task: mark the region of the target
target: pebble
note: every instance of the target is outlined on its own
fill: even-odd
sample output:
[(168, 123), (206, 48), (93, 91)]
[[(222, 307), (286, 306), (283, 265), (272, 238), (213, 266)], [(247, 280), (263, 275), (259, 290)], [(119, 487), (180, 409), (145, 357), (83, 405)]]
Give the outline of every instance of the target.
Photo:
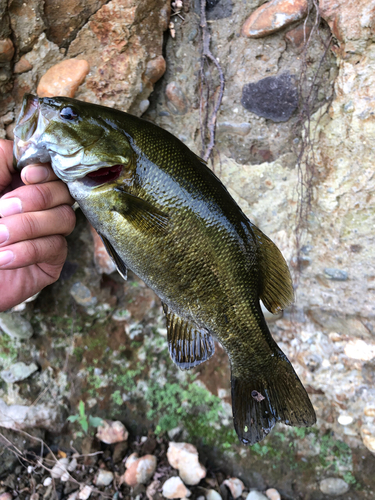
[(375, 417), (375, 407), (373, 406), (366, 406), (364, 410), (364, 415), (370, 417)]
[(327, 478), (320, 481), (320, 489), (322, 493), (331, 496), (337, 496), (345, 494), (350, 488), (348, 484), (344, 480), (340, 478)]
[(220, 494), (215, 490), (213, 489), (209, 489), (208, 491), (207, 489), (205, 496), (206, 496), (206, 500), (222, 500), (222, 498)]
[(92, 488), (88, 485), (87, 485), (79, 492), (78, 497), (81, 500), (86, 500), (90, 497), (92, 490)]
[(244, 489), (244, 485), (242, 481), (240, 479), (236, 478), (229, 478), (223, 482), (224, 485), (228, 487), (234, 499), (235, 499), (241, 496)]
[(359, 360), (368, 361), (372, 360), (375, 356), (375, 344), (369, 344), (364, 341), (360, 339), (355, 339), (357, 340), (350, 341), (345, 345), (344, 350), (346, 356), (353, 359)]
[(247, 84), (243, 86), (241, 101), (242, 106), (249, 111), (259, 116), (270, 119), (275, 122), (284, 122), (288, 120), (296, 109), (298, 105), (298, 93), (294, 79), (287, 71), (277, 76), (267, 77), (256, 82)]
[(76, 282), (70, 289), (70, 293), (76, 302), (80, 305), (87, 307), (94, 306), (97, 302), (97, 298), (92, 295), (90, 289), (80, 282)]
[(103, 422), (98, 428), (96, 436), (99, 440), (107, 444), (111, 444), (116, 443), (127, 440), (129, 435), (127, 430), (125, 426), (119, 421), (115, 421), (103, 420)]
[(78, 463), (76, 458), (73, 458), (69, 464), (67, 468), (68, 471), (71, 472), (75, 471), (77, 467)]
[(12, 496), (10, 493), (5, 492), (5, 493), (0, 494), (0, 500), (12, 500), (13, 497)]
[(39, 97), (48, 97), (59, 96), (74, 97), (77, 90), (84, 80), (90, 69), (88, 62), (82, 59), (66, 59), (51, 67), (42, 77), (37, 88), (37, 93)]
[(0, 328), (8, 335), (13, 338), (23, 340), (30, 339), (34, 333), (31, 323), (18, 313), (10, 313), (0, 312)]
[(0, 42), (0, 62), (7, 62), (11, 61), (12, 58), (15, 50), (12, 42), (11, 39), (7, 38), (8, 39), (1, 39)]
[(150, 483), (146, 490), (146, 495), (148, 499), (149, 500), (154, 500), (154, 498), (157, 498), (160, 487), (160, 482), (159, 480), (155, 480)]
[(303, 24), (291, 30), (286, 33), (285, 38), (295, 49), (303, 49), (309, 38), (312, 29), (310, 25), (307, 25)]
[(133, 487), (139, 484), (144, 484), (148, 482), (154, 474), (156, 469), (157, 461), (156, 457), (152, 455), (146, 455), (132, 462), (130, 466), (127, 469), (121, 479), (128, 485)]
[(70, 476), (69, 472), (64, 472), (60, 478), (60, 479), (62, 482), (66, 482), (69, 481), (70, 477)]
[(186, 113), (188, 108), (187, 99), (180, 86), (176, 82), (172, 81), (167, 86), (165, 91), (168, 101), (167, 103), (168, 107), (173, 114), (178, 114), (182, 115)]
[(352, 416), (348, 415), (340, 415), (338, 418), (338, 423), (341, 425), (345, 426), (349, 425), (353, 423), (354, 419)]
[(147, 99), (145, 99), (140, 102), (139, 107), (140, 111), (142, 114), (147, 111), (148, 107), (149, 109), (150, 101)]
[(27, 60), (25, 56), (22, 56), (20, 59), (14, 66), (13, 72), (16, 74), (19, 74), (24, 73), (32, 69), (33, 67), (33, 65)]
[(279, 492), (274, 488), (270, 488), (265, 491), (265, 493), (266, 495), (269, 500), (281, 500), (281, 496)]
[(149, 61), (147, 64), (145, 72), (145, 77), (153, 84), (157, 82), (164, 74), (166, 70), (166, 62), (163, 56), (159, 56)]
[(90, 224), (90, 231), (93, 239), (94, 247), (94, 263), (97, 270), (99, 274), (106, 274), (108, 275), (112, 273), (116, 270), (116, 266), (107, 251), (102, 240), (99, 235), (94, 228)]
[(188, 485), (197, 485), (206, 475), (206, 470), (199, 462), (197, 449), (193, 445), (186, 443), (182, 443), (170, 442), (167, 454), (167, 458), (170, 465), (174, 468), (179, 470), (179, 474), (182, 480)]
[(242, 34), (247, 37), (252, 38), (258, 38), (266, 36), (276, 32), (294, 22), (304, 18), (307, 14), (308, 8), (308, 0), (273, 0), (262, 5), (251, 14), (242, 27)]
[(103, 469), (99, 469), (98, 473), (94, 481), (95, 485), (98, 486), (107, 486), (112, 483), (114, 476), (114, 474), (110, 471)]
[(125, 468), (129, 468), (132, 464), (133, 463), (137, 461), (139, 457), (137, 453), (135, 452), (131, 454), (130, 454), (128, 458), (126, 459), (125, 464)]
[(250, 491), (246, 498), (246, 500), (268, 500), (269, 497), (266, 496), (260, 492), (256, 490), (251, 490), (253, 491)]
[(174, 498), (181, 499), (190, 496), (191, 492), (185, 486), (180, 477), (171, 477), (163, 484), (162, 493), (165, 498), (172, 499), (176, 499)]
[(236, 134), (234, 135), (244, 136), (248, 135), (251, 129), (251, 127), (250, 123), (246, 122), (240, 123), (241, 124), (236, 123), (226, 122), (221, 122), (217, 124), (218, 132), (225, 133)]
[(50, 477), (46, 477), (48, 478), (45, 478), (43, 482), (43, 486), (47, 487), (52, 484), (52, 478)]
[(325, 267), (324, 272), (331, 280), (336, 281), (345, 281), (348, 279), (348, 275), (347, 271), (342, 270), (334, 268), (326, 268)]
[(58, 479), (67, 471), (67, 467), (69, 464), (69, 459), (64, 457), (58, 460), (53, 467), (51, 471), (51, 477), (54, 479)]
[(18, 362), (10, 366), (9, 370), (2, 370), (0, 373), (1, 378), (7, 383), (13, 383), (21, 381), (27, 378), (36, 371), (38, 370), (38, 366), (34, 363), (27, 365), (22, 362)]

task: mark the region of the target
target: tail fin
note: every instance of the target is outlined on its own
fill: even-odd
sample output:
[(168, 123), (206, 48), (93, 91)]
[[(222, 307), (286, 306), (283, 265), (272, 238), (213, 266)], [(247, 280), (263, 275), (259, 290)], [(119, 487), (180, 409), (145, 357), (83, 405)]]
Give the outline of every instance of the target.
[(232, 377), (232, 400), (234, 427), (240, 440), (245, 444), (252, 445), (264, 439), (274, 426), (277, 420), (291, 426), (312, 426), (316, 421), (316, 415), (307, 393), (289, 361), (281, 351), (279, 355), (275, 353), (271, 359), (272, 366), (266, 371), (253, 373), (251, 378)]

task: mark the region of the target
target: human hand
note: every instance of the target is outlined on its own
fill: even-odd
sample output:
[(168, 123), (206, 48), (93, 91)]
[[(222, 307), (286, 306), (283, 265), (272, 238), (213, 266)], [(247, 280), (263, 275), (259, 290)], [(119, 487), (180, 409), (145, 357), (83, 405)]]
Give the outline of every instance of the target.
[(0, 140), (0, 311), (4, 311), (22, 302), (58, 279), (67, 254), (67, 243), (65, 237), (73, 231), (75, 224), (75, 214), (71, 207), (74, 202), (65, 184), (58, 180), (49, 165), (31, 165), (23, 169), (20, 176), (13, 167), (13, 141)]

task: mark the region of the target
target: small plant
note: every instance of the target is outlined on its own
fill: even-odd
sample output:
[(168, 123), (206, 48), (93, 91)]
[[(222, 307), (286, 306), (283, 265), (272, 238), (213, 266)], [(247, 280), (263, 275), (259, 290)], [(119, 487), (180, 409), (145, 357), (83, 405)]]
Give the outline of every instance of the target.
[(66, 419), (72, 423), (77, 422), (82, 430), (76, 433), (77, 437), (82, 437), (88, 433), (89, 427), (97, 428), (102, 423), (102, 419), (99, 417), (94, 417), (90, 415), (87, 416), (85, 410), (85, 405), (82, 399), (79, 403), (78, 408), (79, 414), (71, 415)]

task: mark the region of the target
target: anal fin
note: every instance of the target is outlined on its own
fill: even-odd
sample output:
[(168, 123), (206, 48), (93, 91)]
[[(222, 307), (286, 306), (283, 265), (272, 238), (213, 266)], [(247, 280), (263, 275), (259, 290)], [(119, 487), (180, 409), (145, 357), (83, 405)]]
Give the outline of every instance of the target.
[(172, 360), (181, 370), (188, 370), (198, 365), (211, 358), (215, 352), (215, 348), (213, 339), (209, 332), (190, 323), (174, 313), (168, 310), (167, 306), (163, 303), (163, 308), (166, 315), (167, 323), (169, 352)]
[(111, 244), (108, 239), (98, 232), (108, 253), (115, 264), (119, 273), (125, 281), (126, 279), (127, 281), (127, 269), (123, 261), (118, 254)]

